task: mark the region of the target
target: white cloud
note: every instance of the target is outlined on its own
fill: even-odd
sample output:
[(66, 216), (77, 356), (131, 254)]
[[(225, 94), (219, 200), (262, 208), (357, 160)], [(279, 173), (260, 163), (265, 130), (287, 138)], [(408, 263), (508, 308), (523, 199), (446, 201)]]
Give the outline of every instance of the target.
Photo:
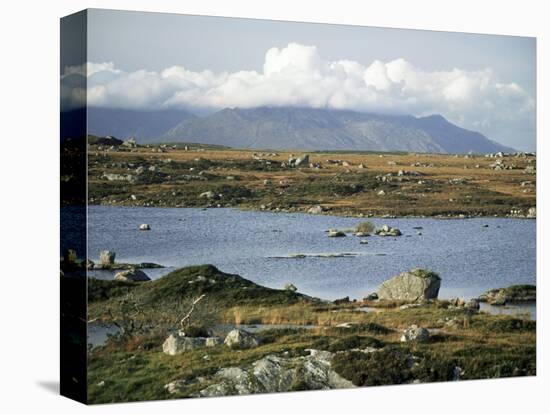
[(471, 71), (456, 68), (448, 71), (425, 71), (402, 59), (385, 62), (377, 60), (366, 66), (360, 63), (347, 60), (331, 61), (323, 60), (316, 47), (291, 43), (285, 48), (270, 48), (266, 53), (262, 72), (248, 71), (214, 73), (208, 70), (196, 72), (177, 65), (158, 72), (141, 70), (133, 72), (126, 72), (116, 68), (112, 62), (88, 63), (84, 66), (67, 67), (62, 78), (62, 96), (66, 101), (65, 108), (81, 104), (84, 83), (74, 80), (87, 74), (87, 100), (89, 105), (142, 109), (182, 107), (220, 109), (226, 107), (289, 106), (323, 107), (364, 111), (405, 113), (417, 116), (438, 113), (465, 127), (484, 130), (507, 124), (534, 122), (534, 101), (518, 84), (501, 82), (493, 71), (487, 68)]

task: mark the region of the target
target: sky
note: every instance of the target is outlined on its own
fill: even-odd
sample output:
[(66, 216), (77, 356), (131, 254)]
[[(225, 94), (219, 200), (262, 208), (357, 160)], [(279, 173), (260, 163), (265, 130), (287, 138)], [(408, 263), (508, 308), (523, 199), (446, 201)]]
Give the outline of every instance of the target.
[[(228, 107), (291, 106), (348, 109), (366, 112), (409, 114), (417, 116), (440, 114), (460, 126), (481, 132), (493, 140), (518, 149), (532, 151), (536, 149), (535, 113), (536, 83), (536, 43), (535, 38), (305, 23), (91, 9), (88, 13), (87, 65), (79, 66), (69, 60), (61, 61), (62, 79), (73, 84), (75, 76), (87, 76), (87, 104), (96, 106), (141, 109), (185, 108), (200, 114)], [(82, 94), (68, 94), (67, 106), (76, 105), (78, 99)]]

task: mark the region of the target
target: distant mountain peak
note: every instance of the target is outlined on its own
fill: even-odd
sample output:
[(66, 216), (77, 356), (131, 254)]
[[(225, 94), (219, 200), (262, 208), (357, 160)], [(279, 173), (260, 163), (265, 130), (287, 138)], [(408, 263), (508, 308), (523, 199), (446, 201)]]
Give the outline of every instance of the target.
[(225, 108), (200, 118), (186, 111), (135, 111), (92, 109), (89, 113), (89, 133), (97, 135), (112, 135), (123, 139), (133, 135), (141, 142), (192, 142), (227, 146), (240, 148), (311, 150), (354, 150), (423, 152), (440, 153), (476, 153), (509, 152), (513, 150), (490, 140), (478, 132), (470, 131), (451, 123), (441, 115), (434, 114), (418, 118), (410, 115), (394, 115), (319, 108), (281, 106), (277, 107), (262, 106), (253, 108)]

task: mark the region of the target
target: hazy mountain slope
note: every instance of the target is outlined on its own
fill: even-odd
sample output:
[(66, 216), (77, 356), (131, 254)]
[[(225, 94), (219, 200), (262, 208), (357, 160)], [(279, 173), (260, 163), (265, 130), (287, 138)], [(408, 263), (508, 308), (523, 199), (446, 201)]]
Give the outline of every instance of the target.
[(513, 148), (507, 147), (489, 139), (480, 133), (461, 128), (449, 122), (443, 117), (439, 115), (434, 115), (417, 119), (417, 125), (433, 137), (433, 139), (450, 153), (466, 153), (470, 152), (487, 153), (502, 151), (505, 152), (515, 152)]
[(109, 135), (124, 139), (135, 137), (141, 143), (154, 141), (158, 142), (163, 135), (171, 128), (188, 119), (195, 118), (195, 115), (183, 110), (168, 110), (146, 111), (108, 108), (88, 107), (88, 134), (103, 136)]
[(365, 150), (449, 153), (465, 153), (469, 151), (483, 153), (511, 150), (475, 132), (466, 130), (450, 123), (440, 116), (417, 118), (410, 116), (403, 116), (368, 114), (351, 111), (303, 108), (270, 108), (265, 107), (250, 109), (225, 109), (203, 118), (196, 117), (183, 121), (167, 132), (162, 139), (166, 141), (175, 141), (196, 142), (246, 148), (297, 149), (312, 150)]

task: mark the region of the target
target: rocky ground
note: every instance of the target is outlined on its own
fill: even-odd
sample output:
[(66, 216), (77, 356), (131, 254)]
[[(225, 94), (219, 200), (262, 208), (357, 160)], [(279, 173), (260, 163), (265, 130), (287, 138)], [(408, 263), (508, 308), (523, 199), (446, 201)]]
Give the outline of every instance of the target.
[(133, 143), (106, 145), (96, 140), (88, 148), (89, 200), (90, 204), (167, 207), (233, 207), (271, 211), (298, 211), (316, 214), (331, 214), (355, 216), (415, 216), (460, 217), (485, 216), (536, 217), (536, 157), (532, 154), (491, 154), (487, 156), (396, 153), (316, 153), (266, 152), (188, 145), (159, 145), (139, 146)]
[[(437, 300), (437, 293), (445, 278), (427, 270), (415, 269), (388, 279), (379, 292), (370, 293), (361, 301), (343, 299), (330, 302), (300, 294), (294, 287), (279, 290), (263, 287), (236, 275), (225, 274), (212, 266), (196, 266), (177, 270), (158, 280), (141, 282), (114, 280), (110, 281), (90, 279), (88, 284), (89, 320), (116, 324), (121, 330), (103, 345), (90, 349), (88, 379), (90, 402), (96, 403), (305, 390), (532, 375), (536, 374), (536, 322), (525, 318), (479, 312), (479, 301), (498, 296), (489, 292), (478, 299), (467, 302), (461, 299)], [(534, 287), (520, 286), (498, 290), (510, 302), (533, 301)], [(253, 334), (242, 328), (241, 324), (259, 324), (273, 326)], [(374, 310), (367, 312), (361, 310), (365, 305)], [(70, 274), (61, 279), (70, 280)]]

